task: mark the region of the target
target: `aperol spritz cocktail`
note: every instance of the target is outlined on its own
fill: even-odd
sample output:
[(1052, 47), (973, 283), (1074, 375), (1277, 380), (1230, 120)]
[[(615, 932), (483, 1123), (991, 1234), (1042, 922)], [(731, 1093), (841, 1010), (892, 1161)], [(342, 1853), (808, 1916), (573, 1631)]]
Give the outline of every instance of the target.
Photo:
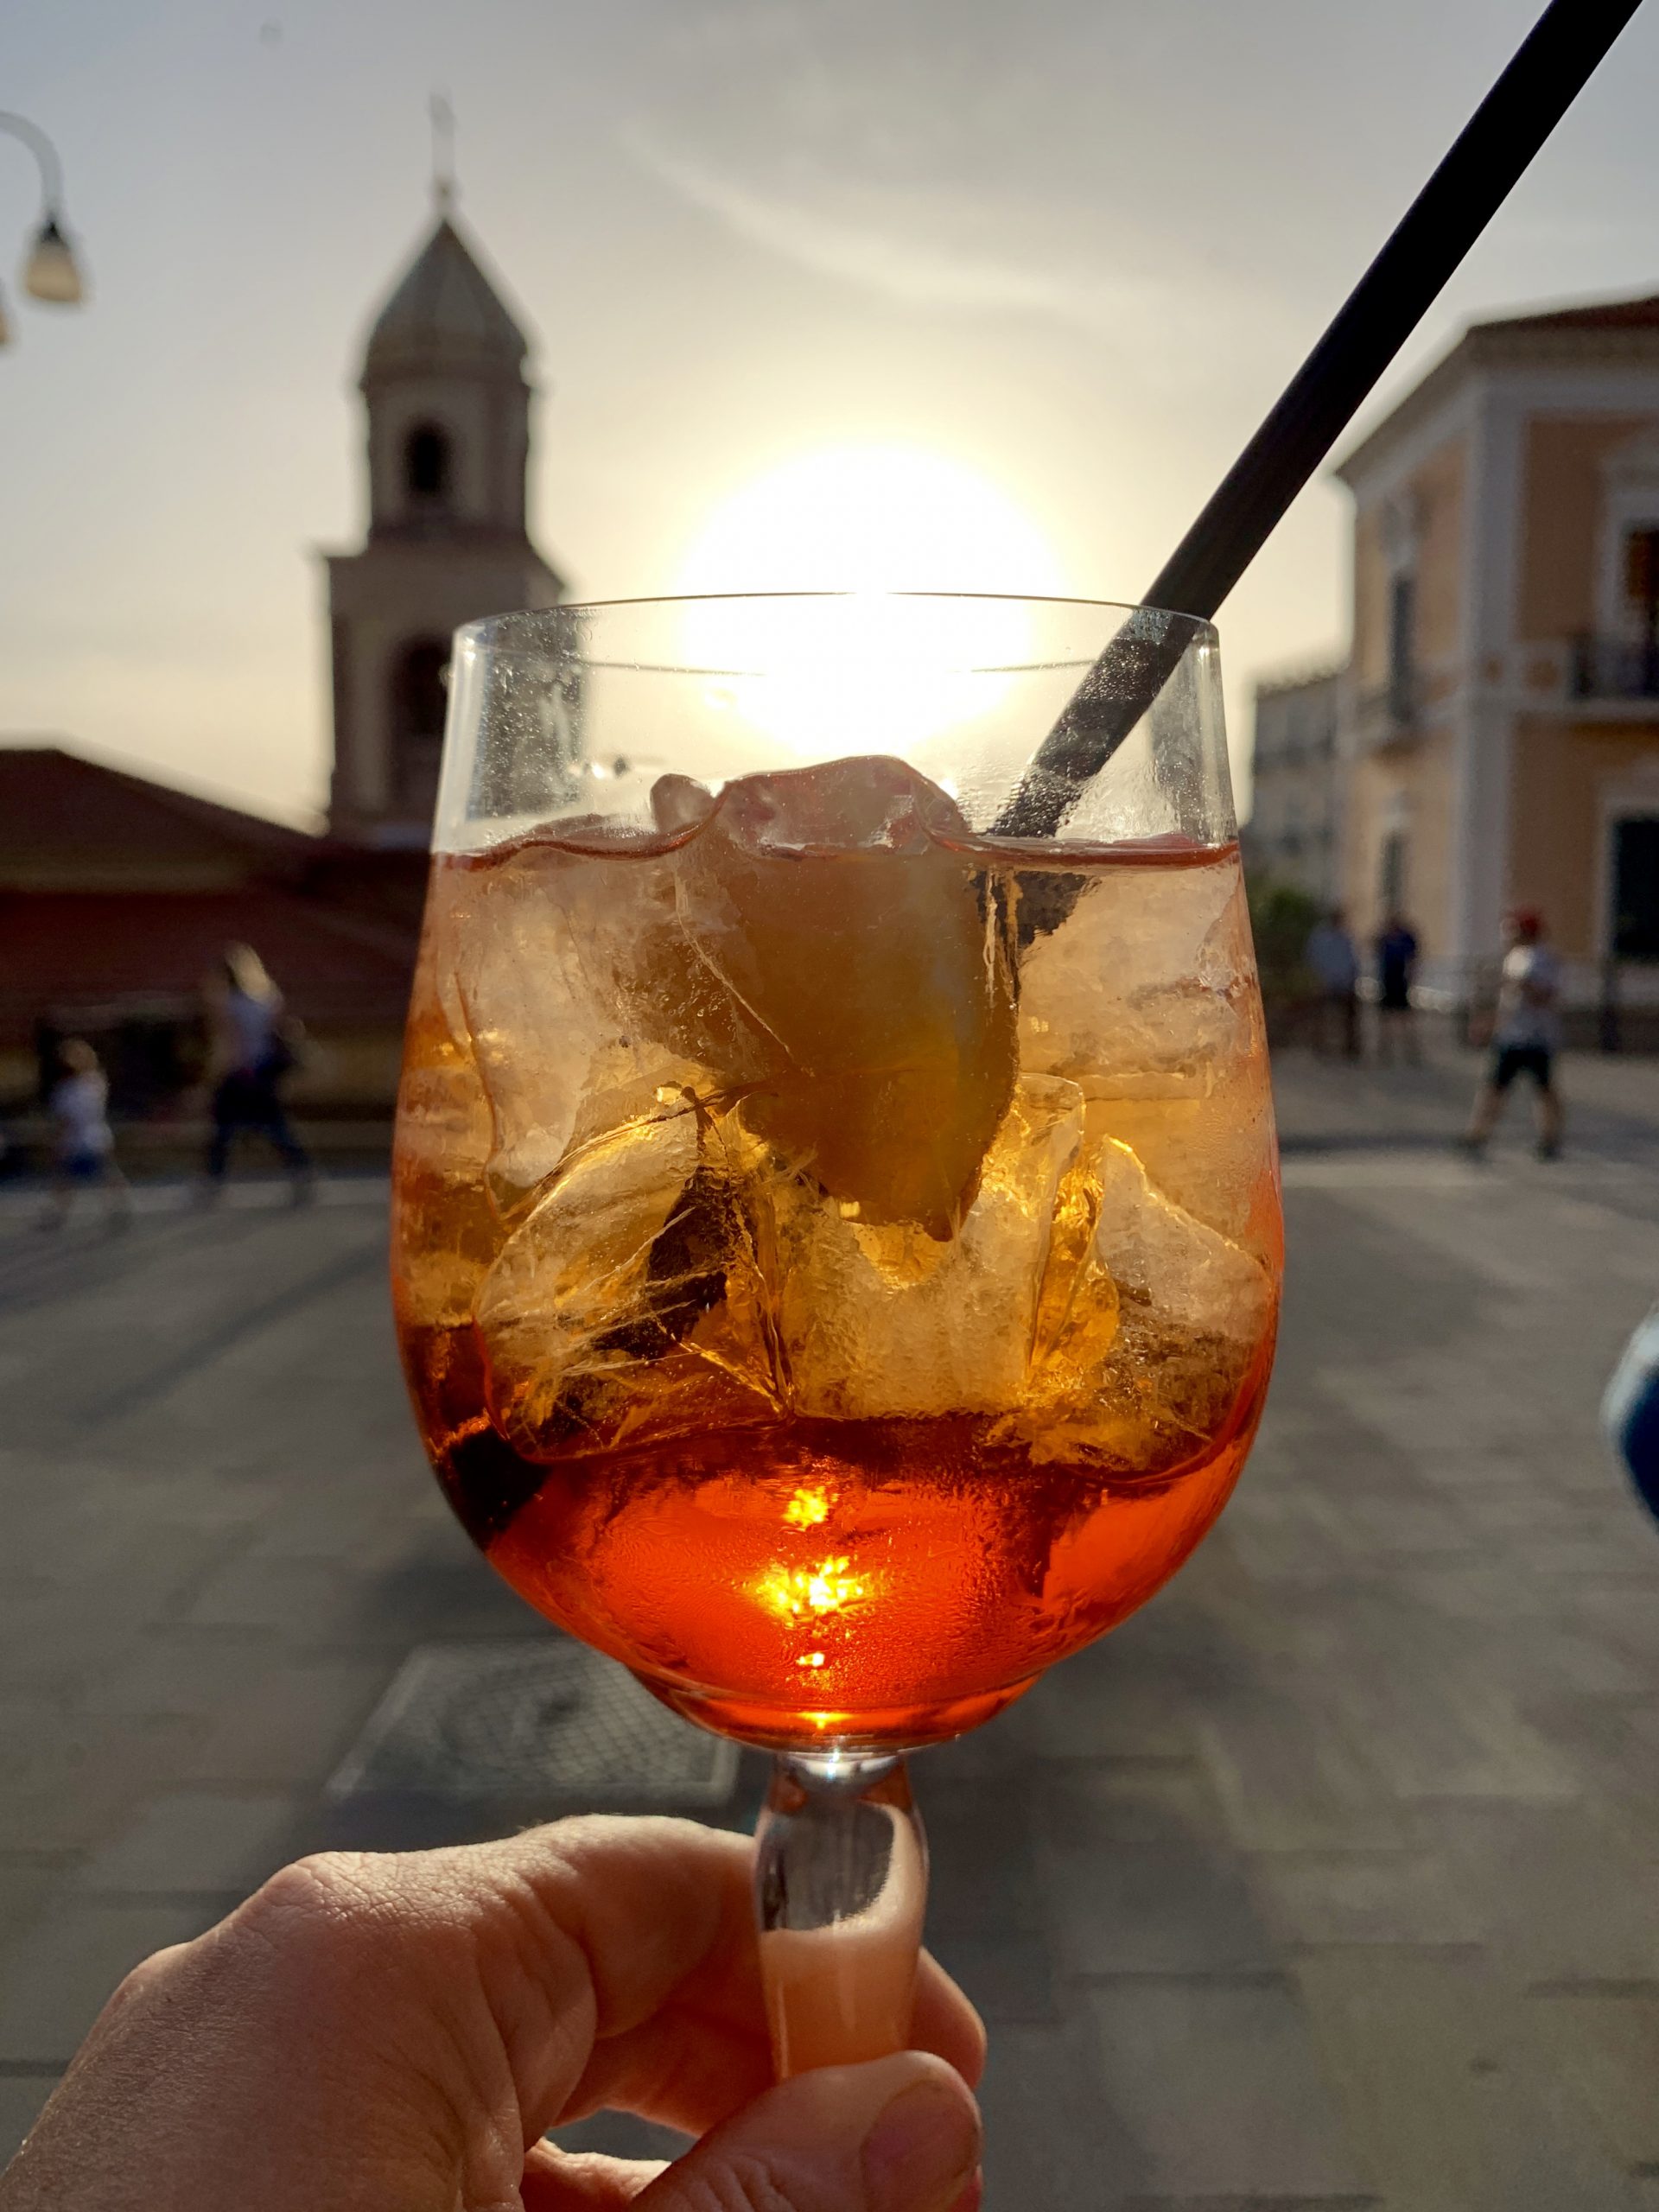
[(562, 804), (505, 788), (435, 853), (404, 1074), (396, 1163), (394, 1283), (403, 1348), (426, 1446), (454, 1509), (495, 1567), (532, 1605), (705, 1726), (767, 1745), (914, 1746), (976, 1725), (1149, 1597), (1196, 1546), (1228, 1497), (1260, 1414), (1271, 1358), (1281, 1255), (1276, 1170), (1262, 1016), (1225, 784), (1171, 774), (1153, 730), (1120, 795), (1052, 842), (991, 835), (991, 800), (927, 753), (859, 753), (719, 776), (684, 773), (665, 724), (656, 765), (613, 757), (599, 779), (580, 743), (585, 698), (546, 639)]

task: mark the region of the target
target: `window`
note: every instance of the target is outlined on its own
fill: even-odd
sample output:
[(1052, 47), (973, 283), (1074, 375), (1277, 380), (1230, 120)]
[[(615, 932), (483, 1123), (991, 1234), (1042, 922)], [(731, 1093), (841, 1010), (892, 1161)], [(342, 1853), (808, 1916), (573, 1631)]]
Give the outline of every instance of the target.
[(1400, 828), (1385, 832), (1379, 849), (1378, 875), (1378, 901), (1385, 914), (1405, 911), (1408, 850), (1408, 834)]
[(1622, 819), (1613, 825), (1612, 949), (1618, 957), (1638, 960), (1659, 960), (1659, 815)]
[(419, 424), (408, 434), (404, 448), (404, 486), (412, 502), (423, 505), (440, 505), (447, 502), (450, 493), (450, 442), (446, 433), (435, 424)]
[(1414, 663), (1415, 578), (1408, 572), (1394, 575), (1389, 588), (1388, 658), (1389, 709), (1395, 720), (1411, 720), (1414, 704)]
[(1659, 528), (1646, 526), (1627, 531), (1624, 542), (1624, 570), (1626, 595), (1631, 601), (1650, 610), (1659, 602)]

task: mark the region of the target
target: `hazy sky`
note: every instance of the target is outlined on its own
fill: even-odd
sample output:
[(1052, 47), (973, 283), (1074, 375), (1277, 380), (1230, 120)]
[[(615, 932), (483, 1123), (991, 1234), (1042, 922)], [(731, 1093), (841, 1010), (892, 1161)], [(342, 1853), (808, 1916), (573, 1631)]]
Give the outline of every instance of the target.
[[(971, 464), (1030, 512), (1078, 593), (1130, 598), (1142, 587), (1541, 5), (1535, 0), (14, 0), (0, 29), (0, 105), (28, 112), (58, 140), (96, 296), (79, 315), (12, 306), (16, 343), (0, 358), (0, 734), (54, 733), (269, 809), (299, 815), (322, 797), (327, 747), (321, 577), (312, 549), (354, 543), (363, 519), (355, 371), (366, 320), (428, 222), (428, 92), (442, 87), (458, 113), (461, 210), (527, 316), (543, 389), (532, 499), (537, 536), (585, 596), (667, 588), (709, 508), (746, 480), (809, 448), (855, 438), (918, 442)], [(1560, 296), (1659, 288), (1659, 146), (1651, 130), (1659, 12), (1647, 10), (1491, 229), (1390, 381), (1395, 391), (1473, 314)], [(1221, 616), (1236, 704), (1255, 672), (1340, 649), (1345, 580), (1344, 499), (1323, 484), (1306, 495)], [(35, 213), (28, 156), (0, 140), (0, 243), (21, 242)]]

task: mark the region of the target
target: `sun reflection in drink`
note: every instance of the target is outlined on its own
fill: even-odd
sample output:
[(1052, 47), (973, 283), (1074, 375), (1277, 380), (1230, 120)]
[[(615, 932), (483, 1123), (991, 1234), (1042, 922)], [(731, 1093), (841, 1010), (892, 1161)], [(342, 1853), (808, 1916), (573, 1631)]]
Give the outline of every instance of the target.
[(849, 1572), (852, 1563), (848, 1554), (828, 1557), (809, 1567), (791, 1567), (779, 1564), (770, 1568), (753, 1586), (759, 1600), (785, 1621), (815, 1620), (842, 1613), (869, 1595), (865, 1579)]
[(833, 1500), (831, 1494), (823, 1489), (802, 1487), (795, 1491), (785, 1510), (784, 1519), (791, 1527), (803, 1529), (821, 1525), (828, 1519)]

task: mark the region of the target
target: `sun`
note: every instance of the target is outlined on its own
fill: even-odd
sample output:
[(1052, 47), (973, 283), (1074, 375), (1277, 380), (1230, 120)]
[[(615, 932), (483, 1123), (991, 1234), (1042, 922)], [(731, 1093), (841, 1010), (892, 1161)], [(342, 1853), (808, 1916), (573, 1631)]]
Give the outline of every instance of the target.
[(706, 702), (809, 760), (857, 752), (905, 752), (951, 726), (990, 711), (1006, 687), (1004, 671), (1027, 651), (1030, 625), (1019, 605), (953, 600), (893, 601), (888, 593), (1061, 595), (1066, 588), (1055, 552), (1033, 519), (993, 482), (949, 454), (910, 444), (858, 444), (826, 448), (800, 455), (739, 488), (709, 514), (686, 555), (675, 583), (683, 594), (830, 593), (853, 594), (838, 605), (709, 602), (686, 609), (685, 648), (694, 664), (721, 672)]
[(1056, 555), (1036, 524), (1006, 493), (975, 470), (946, 454), (914, 445), (863, 443), (824, 448), (798, 456), (738, 489), (710, 513), (687, 554), (676, 585), (683, 594), (805, 591), (909, 591), (1058, 594), (1065, 589)]

